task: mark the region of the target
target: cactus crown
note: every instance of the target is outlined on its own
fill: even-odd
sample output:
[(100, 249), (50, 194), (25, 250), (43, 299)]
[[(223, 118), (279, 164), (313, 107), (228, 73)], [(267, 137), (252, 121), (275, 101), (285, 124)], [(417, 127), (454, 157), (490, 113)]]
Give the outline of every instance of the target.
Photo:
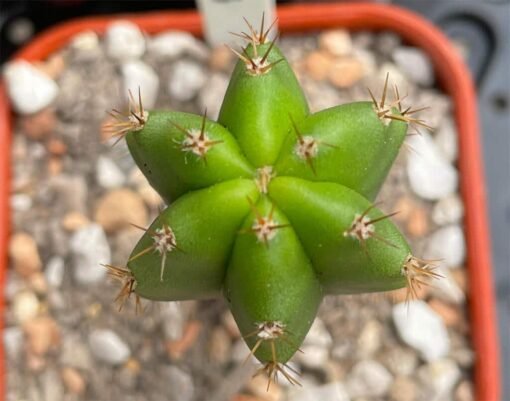
[(380, 101), (370, 92), (371, 101), (345, 104), (311, 114), (295, 75), (274, 41), (269, 40), (270, 27), (265, 30), (263, 21), (259, 32), (248, 23), (249, 33), (238, 34), (248, 43), (240, 52), (233, 50), (239, 59), (231, 78), (217, 122), (202, 116), (174, 111), (144, 110), (139, 92), (137, 102), (129, 93), (129, 110), (125, 113), (114, 110), (111, 115), (116, 119), (107, 128), (117, 140), (125, 138), (132, 156), (148, 180), (169, 205), (145, 231), (124, 268), (108, 266), (110, 274), (123, 283), (117, 301), (124, 302), (134, 292), (138, 306), (140, 297), (162, 301), (201, 299), (224, 295), (252, 354), (265, 365), (259, 372), (267, 373), (271, 382), (280, 373), (293, 384), (298, 383), (287, 361), (297, 352), (313, 321), (322, 298), (328, 294), (349, 294), (391, 290), (407, 286), (409, 297), (416, 296), (416, 289), (430, 278), (439, 278), (432, 261), (425, 261), (412, 256), (408, 244), (389, 218), (394, 214), (383, 214), (373, 202), (405, 138), (409, 125), (427, 127), (425, 122), (411, 116), (422, 109), (404, 108), (397, 87), (393, 103), (387, 101), (388, 78)]

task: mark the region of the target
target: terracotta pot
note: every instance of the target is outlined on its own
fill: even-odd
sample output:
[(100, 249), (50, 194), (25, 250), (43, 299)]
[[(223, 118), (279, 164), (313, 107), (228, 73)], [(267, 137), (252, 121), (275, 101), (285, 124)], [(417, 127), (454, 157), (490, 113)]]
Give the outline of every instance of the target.
[[(439, 82), (443, 90), (453, 99), (456, 122), (458, 128), (460, 153), (458, 165), (461, 175), (461, 190), (465, 206), (465, 229), (468, 253), (467, 262), (470, 286), (468, 295), (473, 346), (477, 355), (475, 370), (476, 400), (481, 401), (498, 401), (500, 396), (499, 345), (497, 339), (495, 305), (492, 284), (490, 246), (486, 209), (485, 193), (475, 89), (468, 70), (446, 37), (435, 27), (420, 16), (393, 6), (366, 3), (354, 4), (295, 5), (280, 7), (278, 13), (280, 30), (284, 33), (312, 31), (337, 27), (342, 27), (352, 30), (388, 30), (397, 33), (409, 44), (420, 48), (428, 54), (434, 65)], [(7, 248), (9, 236), (9, 197), (11, 125), (11, 115), (4, 87), (0, 85), (0, 289), (5, 282), (7, 263)], [(101, 34), (116, 16), (78, 19), (58, 25), (39, 35), (15, 56), (30, 61), (42, 60), (65, 45), (72, 36), (84, 30), (93, 30)], [(196, 35), (202, 35), (201, 17), (194, 11), (181, 12), (161, 12), (136, 15), (121, 15), (123, 19), (131, 20), (148, 33), (156, 33), (169, 28), (188, 31)], [(0, 377), (0, 394), (5, 394), (5, 377)], [(5, 306), (2, 299), (0, 303), (0, 315), (3, 316)], [(0, 344), (0, 364), (5, 360)], [(4, 367), (0, 365), (0, 372), (5, 372)]]

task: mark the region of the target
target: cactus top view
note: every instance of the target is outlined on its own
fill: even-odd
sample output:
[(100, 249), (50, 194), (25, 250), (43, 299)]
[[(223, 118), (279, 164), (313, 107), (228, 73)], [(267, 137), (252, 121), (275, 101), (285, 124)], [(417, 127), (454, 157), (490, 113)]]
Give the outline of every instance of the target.
[(139, 308), (140, 297), (158, 301), (176, 301), (224, 296), (250, 351), (264, 366), (259, 370), (269, 375), (269, 383), (281, 374), (293, 384), (299, 384), (295, 373), (287, 362), (299, 349), (314, 319), (323, 297), (327, 295), (388, 291), (408, 286), (408, 297), (415, 297), (417, 289), (431, 278), (438, 278), (433, 261), (419, 259), (412, 254), (406, 241), (389, 218), (394, 215), (381, 212), (374, 200), (405, 139), (409, 125), (427, 127), (423, 121), (413, 117), (420, 109), (404, 108), (398, 89), (394, 88), (394, 100), (388, 101), (388, 78), (379, 100), (369, 91), (372, 100), (341, 105), (310, 114), (304, 94), (290, 66), (270, 36), (271, 27), (265, 30), (263, 20), (259, 31), (248, 24), (249, 32), (238, 35), (248, 43), (240, 52), (233, 50), (239, 58), (223, 101), (218, 121), (209, 120), (206, 113), (197, 115), (174, 111), (144, 110), (140, 94), (129, 96), (129, 111), (111, 111), (115, 120), (107, 128), (117, 140), (125, 139), (133, 158), (150, 183), (169, 204), (148, 228), (139, 227), (143, 232), (125, 267), (107, 266), (111, 275), (121, 281), (122, 287), (117, 299), (121, 305), (133, 294)]

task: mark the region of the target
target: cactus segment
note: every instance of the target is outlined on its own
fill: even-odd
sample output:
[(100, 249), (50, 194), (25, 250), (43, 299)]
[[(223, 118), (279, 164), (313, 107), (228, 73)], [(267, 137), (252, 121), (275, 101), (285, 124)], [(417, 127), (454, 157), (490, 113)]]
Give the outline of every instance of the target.
[[(234, 246), (225, 281), (224, 292), (234, 317), (245, 340), (255, 356), (263, 363), (285, 363), (299, 348), (313, 321), (322, 297), (322, 289), (314, 273), (313, 268), (289, 222), (283, 213), (265, 197), (261, 197), (255, 208), (246, 218)], [(284, 226), (277, 229), (271, 239), (266, 242), (260, 241), (256, 233), (252, 232), (253, 223), (263, 216), (270, 216), (279, 225)]]
[(267, 42), (261, 45), (251, 44), (239, 55), (240, 59), (235, 68), (222, 105), (218, 121), (226, 127), (237, 139), (241, 148), (250, 162), (256, 167), (261, 167), (273, 164), (277, 158), (284, 139), (290, 131), (291, 121), (284, 117), (290, 113), (297, 119), (301, 119), (308, 114), (308, 105), (300, 86), (290, 66), (273, 42)]
[(402, 272), (402, 267), (410, 252), (408, 245), (397, 229), (386, 216), (361, 195), (339, 184), (312, 182), (292, 177), (277, 177), (269, 184), (269, 195), (289, 219), (314, 267), (326, 293), (333, 294), (347, 294), (386, 291), (406, 286), (406, 278)]
[(167, 301), (210, 298), (220, 294), (231, 249), (241, 224), (251, 209), (246, 198), (257, 199), (258, 191), (254, 180), (238, 179), (214, 185), (208, 188), (186, 194), (170, 205), (150, 226), (132, 252), (128, 266), (136, 280), (136, 291), (140, 296), (154, 300)]
[(219, 124), (206, 119), (205, 115), (201, 116), (186, 113), (167, 111), (151, 111), (143, 129), (129, 132), (126, 136), (128, 147), (135, 161), (152, 186), (168, 201), (175, 199), (188, 191), (204, 188), (219, 182), (240, 178), (250, 178), (255, 175), (255, 171), (248, 163), (232, 135)]
[(407, 131), (407, 123), (400, 121), (393, 121), (387, 126), (380, 120), (374, 110), (371, 102), (358, 102), (330, 108), (313, 114), (301, 120), (296, 119), (293, 115), (288, 116), (291, 121), (295, 121), (293, 129), (295, 133), (287, 137), (275, 167), (278, 176), (294, 176), (313, 181), (323, 181), (336, 182), (352, 189), (372, 200), (376, 195), (397, 155)]

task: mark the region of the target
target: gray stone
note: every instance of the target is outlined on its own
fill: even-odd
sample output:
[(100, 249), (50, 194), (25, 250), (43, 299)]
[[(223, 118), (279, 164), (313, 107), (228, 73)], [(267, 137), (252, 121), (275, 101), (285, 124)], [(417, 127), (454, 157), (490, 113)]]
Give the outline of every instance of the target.
[(52, 79), (26, 61), (22, 60), (16, 60), (6, 64), (3, 71), (3, 75), (6, 83), (8, 95), (15, 110), (21, 114), (32, 114), (42, 110), (51, 104), (55, 99), (58, 93), (58, 86)]
[(453, 401), (453, 392), (461, 377), (461, 371), (454, 361), (447, 359), (441, 359), (423, 366), (418, 371), (418, 376), (423, 385), (424, 393), (426, 401)]
[(392, 382), (392, 376), (384, 366), (373, 360), (364, 360), (357, 363), (348, 374), (346, 381), (346, 386), (348, 394), (353, 398), (364, 397), (383, 397), (388, 391)]
[(395, 346), (390, 348), (383, 354), (382, 361), (387, 368), (396, 376), (408, 376), (412, 375), (419, 363), (419, 360), (416, 352), (411, 349)]
[(430, 136), (427, 132), (422, 132), (422, 134), (411, 136), (408, 141), (414, 151), (409, 152), (407, 162), (407, 171), (411, 187), (416, 194), (424, 199), (435, 200), (445, 197), (452, 194), (457, 190), (458, 180), (458, 175), (455, 169), (442, 155)]
[(119, 167), (109, 158), (105, 156), (100, 156), (97, 160), (96, 171), (96, 179), (99, 184), (104, 188), (115, 188), (119, 187), (123, 185), (126, 179), (125, 175)]
[(463, 229), (458, 225), (450, 225), (441, 228), (434, 232), (428, 239), (424, 254), (425, 258), (436, 260), (437, 259), (441, 260), (441, 263), (450, 268), (461, 267), (465, 259), (466, 249)]
[(424, 360), (431, 362), (447, 355), (450, 349), (450, 343), (447, 330), (441, 318), (423, 301), (414, 300), (407, 303), (402, 303), (396, 304), (393, 308), (393, 320), (400, 338), (407, 344), (420, 352)]
[(182, 370), (175, 366), (168, 366), (163, 369), (162, 377), (168, 388), (172, 389), (172, 393), (171, 400), (180, 401), (192, 401), (194, 394), (194, 388), (193, 381), (190, 375)]
[(92, 353), (97, 359), (114, 366), (119, 365), (127, 361), (131, 354), (131, 352), (127, 344), (113, 331), (106, 329), (96, 329), (91, 332), (89, 336), (89, 345)]
[(148, 47), (149, 52), (158, 58), (169, 59), (176, 59), (182, 56), (187, 55), (191, 56), (200, 60), (204, 60), (208, 57), (209, 51), (207, 47), (204, 43), (196, 39), (194, 36), (187, 32), (177, 31), (167, 31), (154, 36), (150, 41)]
[(464, 215), (464, 208), (463, 203), (460, 197), (456, 193), (446, 197), (439, 200), (434, 206), (432, 213), (432, 219), (436, 224), (441, 226), (449, 224), (459, 223)]
[(289, 401), (349, 401), (350, 398), (344, 386), (341, 382), (334, 382), (319, 386), (315, 386), (303, 385), (303, 387), (294, 387), (290, 389), (287, 399)]
[(398, 47), (393, 54), (393, 58), (398, 67), (403, 71), (410, 80), (422, 86), (429, 87), (434, 83), (434, 74), (433, 67), (429, 58), (421, 49), (414, 47)]
[(163, 327), (163, 331), (166, 339), (173, 341), (181, 339), (183, 335), (183, 330), (185, 322), (185, 317), (181, 308), (180, 304), (176, 302), (171, 302), (169, 303), (163, 303), (161, 306), (161, 310), (160, 314)]
[(179, 60), (174, 64), (167, 88), (170, 96), (179, 101), (189, 101), (195, 97), (206, 82), (206, 75), (201, 65), (192, 61), (184, 60)]
[(109, 57), (119, 60), (126, 60), (139, 58), (145, 53), (145, 40), (144, 36), (137, 25), (128, 21), (119, 20), (110, 24), (105, 33), (106, 50)]
[(59, 256), (53, 256), (47, 263), (44, 272), (45, 277), (48, 285), (54, 288), (59, 288), (62, 284), (64, 276), (65, 264), (64, 259)]
[(136, 102), (138, 102), (138, 96), (139, 90), (141, 95), (143, 108), (146, 109), (152, 109), (156, 102), (159, 89), (159, 78), (155, 71), (147, 64), (139, 60), (132, 60), (124, 63), (121, 68), (123, 79), (123, 85), (125, 93), (131, 92)]
[(316, 318), (310, 329), (310, 330), (305, 339), (301, 348), (303, 352), (296, 354), (297, 360), (304, 366), (311, 368), (322, 368), (327, 361), (329, 356), (330, 349), (333, 343), (333, 340), (324, 323), (318, 318)]
[(74, 264), (74, 278), (80, 284), (87, 285), (96, 283), (103, 280), (106, 275), (106, 269), (99, 264), (107, 264), (111, 263), (111, 251), (103, 228), (99, 224), (92, 223), (80, 229), (74, 233), (71, 239), (70, 245), (73, 256)]
[(43, 372), (41, 379), (42, 383), (43, 400), (48, 401), (60, 401), (64, 400), (64, 386), (62, 382), (61, 377), (57, 371), (53, 369), (48, 369)]

